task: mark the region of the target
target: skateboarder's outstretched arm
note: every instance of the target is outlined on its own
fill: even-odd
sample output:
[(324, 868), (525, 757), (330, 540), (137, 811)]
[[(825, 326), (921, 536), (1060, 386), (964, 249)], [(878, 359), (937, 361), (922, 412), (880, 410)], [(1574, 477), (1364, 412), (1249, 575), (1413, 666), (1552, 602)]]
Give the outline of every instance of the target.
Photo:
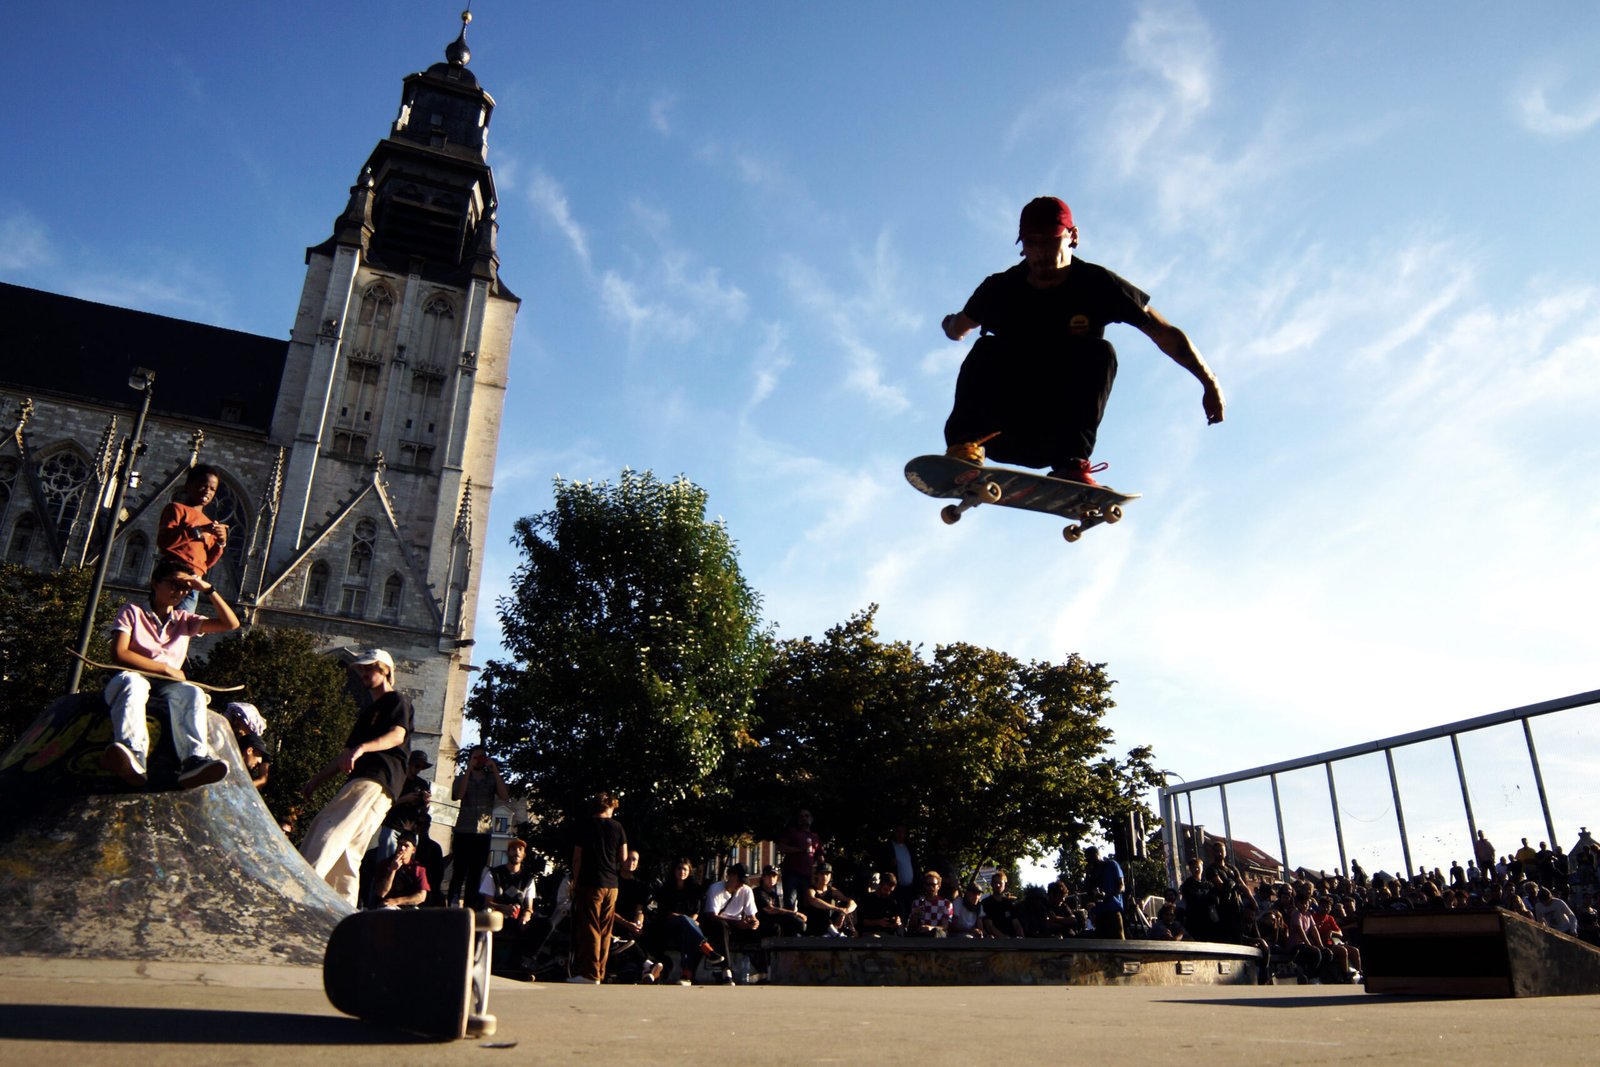
[(959, 311), (948, 315), (942, 320), (941, 327), (946, 336), (953, 341), (960, 341), (970, 330), (981, 325), (963, 312)]
[(1225, 401), (1216, 377), (1184, 331), (1167, 321), (1155, 308), (1147, 306), (1145, 310), (1149, 319), (1139, 327), (1157, 346), (1160, 350), (1193, 375), (1203, 386), (1203, 405), (1209, 424), (1221, 423), (1224, 418)]

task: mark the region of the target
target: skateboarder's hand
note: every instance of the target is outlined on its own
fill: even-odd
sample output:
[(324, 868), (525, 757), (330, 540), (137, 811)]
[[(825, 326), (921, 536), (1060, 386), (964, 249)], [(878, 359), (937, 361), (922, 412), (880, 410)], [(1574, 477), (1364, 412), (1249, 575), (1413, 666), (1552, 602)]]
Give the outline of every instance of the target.
[(340, 756), (340, 768), (344, 774), (348, 774), (352, 773), (360, 753), (358, 747), (352, 747), (343, 751)]
[(1225, 401), (1219, 386), (1212, 384), (1206, 388), (1203, 397), (1203, 404), (1209, 425), (1224, 422)]
[(166, 665), (163, 670), (168, 677), (178, 681), (186, 681), (186, 674), (181, 668), (169, 665)]
[(977, 323), (962, 312), (956, 312), (945, 316), (941, 324), (942, 330), (951, 341), (960, 341)]

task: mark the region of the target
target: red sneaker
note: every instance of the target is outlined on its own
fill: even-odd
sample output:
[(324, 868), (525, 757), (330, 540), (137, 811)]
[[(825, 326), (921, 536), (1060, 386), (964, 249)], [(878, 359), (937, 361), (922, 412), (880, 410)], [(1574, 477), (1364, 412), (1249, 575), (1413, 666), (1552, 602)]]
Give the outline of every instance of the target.
[(1051, 469), (1047, 476), (1090, 486), (1098, 486), (1101, 484), (1092, 475), (1108, 469), (1108, 464), (1104, 462), (1092, 465), (1087, 459), (1075, 459)]

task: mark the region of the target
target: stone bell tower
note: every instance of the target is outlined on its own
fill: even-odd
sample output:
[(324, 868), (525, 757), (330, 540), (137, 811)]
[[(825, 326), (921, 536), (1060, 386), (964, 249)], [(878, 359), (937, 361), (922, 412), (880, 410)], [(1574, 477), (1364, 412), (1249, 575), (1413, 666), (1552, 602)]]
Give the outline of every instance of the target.
[(518, 298), (502, 284), (496, 244), (497, 198), (485, 140), (495, 103), (470, 70), (464, 11), (461, 34), (445, 48), (445, 60), (404, 78), (397, 118), (360, 170), (330, 237), (306, 252), (307, 271), (270, 434), (284, 448), (273, 504), (258, 542), (270, 545), (247, 574), (241, 599), (260, 621), (315, 629), (349, 645), (386, 647), (397, 660), (397, 687), (413, 697), (418, 746), (444, 761), (437, 774), (445, 782), (460, 732), (488, 512)]

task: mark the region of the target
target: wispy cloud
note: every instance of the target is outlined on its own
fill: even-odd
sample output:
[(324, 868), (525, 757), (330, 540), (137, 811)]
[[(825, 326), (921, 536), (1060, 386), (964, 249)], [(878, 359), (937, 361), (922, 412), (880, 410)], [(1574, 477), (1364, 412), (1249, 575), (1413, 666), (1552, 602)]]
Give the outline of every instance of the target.
[(575, 219), (567, 195), (559, 182), (542, 169), (536, 167), (528, 185), (527, 195), (535, 210), (541, 215), (564, 236), (586, 272), (592, 270), (592, 261), (587, 234), (584, 229)]
[(744, 408), (745, 417), (773, 395), (783, 374), (794, 361), (788, 348), (784, 329), (780, 324), (770, 323), (763, 328), (763, 340), (751, 360), (752, 387)]
[(1553, 138), (1569, 138), (1583, 134), (1600, 123), (1600, 90), (1592, 90), (1588, 98), (1562, 107), (1552, 104), (1550, 97), (1556, 87), (1548, 82), (1527, 86), (1516, 93), (1513, 105), (1514, 111), (1523, 126), (1534, 133)]
[(881, 232), (869, 251), (858, 251), (850, 257), (849, 278), (834, 281), (814, 267), (792, 257), (785, 260), (781, 272), (784, 282), (809, 321), (822, 328), (845, 362), (844, 379), (846, 386), (886, 411), (897, 412), (910, 406), (904, 388), (890, 380), (877, 338), (893, 338), (897, 346), (904, 335), (926, 325), (901, 292), (903, 266), (887, 231)]
[(662, 136), (670, 136), (674, 131), (672, 115), (680, 98), (676, 92), (662, 91), (650, 100), (647, 111), (650, 124)]
[(51, 264), (55, 259), (48, 228), (38, 219), (24, 209), (13, 209), (0, 216), (0, 270), (15, 271), (26, 271)]

